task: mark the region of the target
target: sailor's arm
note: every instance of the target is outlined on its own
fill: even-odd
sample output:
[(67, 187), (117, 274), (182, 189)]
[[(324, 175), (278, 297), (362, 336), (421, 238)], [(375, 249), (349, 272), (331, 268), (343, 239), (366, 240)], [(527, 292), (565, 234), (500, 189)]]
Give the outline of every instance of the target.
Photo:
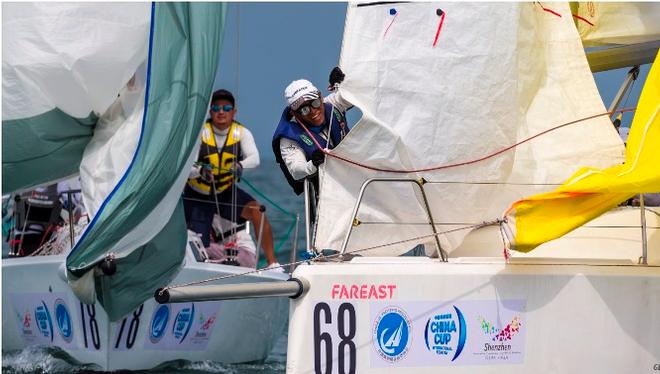
[(300, 180), (317, 172), (317, 169), (312, 162), (307, 160), (306, 156), (303, 150), (295, 141), (285, 138), (280, 138), (280, 142), (279, 145), (282, 158), (289, 171), (295, 180)]
[(241, 150), (244, 158), (240, 162), (241, 166), (245, 169), (256, 168), (260, 163), (260, 156), (254, 138), (252, 134), (248, 129), (244, 127), (243, 132), (241, 139)]

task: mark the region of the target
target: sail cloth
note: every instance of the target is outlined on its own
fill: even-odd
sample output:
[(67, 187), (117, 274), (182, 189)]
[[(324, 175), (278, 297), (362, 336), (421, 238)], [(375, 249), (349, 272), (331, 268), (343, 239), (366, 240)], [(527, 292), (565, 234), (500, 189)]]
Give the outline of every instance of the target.
[(147, 58), (150, 8), (148, 3), (128, 3), (121, 7), (114, 4), (69, 4), (3, 3), (2, 109), (2, 187), (3, 193), (29, 188), (78, 173), (78, 169), (84, 148), (92, 137), (96, 120), (116, 99), (119, 91)]
[(651, 2), (580, 2), (572, 3), (575, 21), (576, 25), (585, 47), (590, 47), (610, 45), (626, 45), (650, 42), (660, 40), (660, 8), (657, 3)]
[[(61, 118), (69, 118), (56, 128), (81, 127), (80, 118), (88, 120), (90, 127), (82, 137), (76, 128), (56, 138), (65, 149), (71, 139), (83, 138), (74, 150), (76, 154), (68, 157), (80, 171), (85, 204), (93, 219), (67, 258), (68, 279), (81, 300), (92, 301), (89, 289), (93, 290), (111, 320), (117, 320), (151, 296), (155, 289), (169, 283), (179, 268), (185, 252), (186, 230), (180, 198), (206, 111), (215, 75), (226, 6), (212, 3), (166, 3), (107, 5), (95, 4), (38, 4), (30, 7), (46, 10), (33, 17), (26, 11), (25, 22), (16, 28), (25, 34), (17, 43), (30, 49), (52, 51), (54, 70), (44, 73), (39, 70), (39, 58), (35, 55), (31, 78), (18, 85), (13, 81), (6, 85), (3, 75), (3, 101), (8, 95), (6, 88), (16, 87), (11, 95), (19, 95), (28, 88), (44, 93), (42, 110), (34, 113), (16, 109), (17, 115), (30, 113), (14, 126), (27, 125), (32, 134), (46, 144), (52, 139), (50, 124), (41, 122), (54, 116), (43, 116), (43, 110), (54, 111)], [(112, 276), (94, 275), (94, 266), (108, 256), (116, 258), (117, 272)], [(29, 30), (37, 29), (49, 36), (55, 35), (63, 23), (68, 31), (54, 38), (58, 43), (45, 44)], [(40, 152), (41, 162), (59, 161), (57, 145), (52, 145), (53, 152)], [(7, 124), (3, 116), (3, 141), (21, 142), (15, 133), (7, 132)], [(15, 75), (19, 81), (27, 75), (16, 59)], [(30, 156), (24, 155), (15, 159), (26, 161), (22, 167), (30, 168)], [(34, 181), (15, 183), (20, 188), (31, 185)], [(63, 177), (54, 171), (48, 178)], [(44, 19), (51, 29), (43, 31)], [(35, 96), (29, 93), (19, 97), (23, 99)], [(80, 107), (70, 108), (69, 103), (78, 103)], [(41, 90), (42, 85), (53, 89)]]
[(514, 235), (510, 248), (527, 253), (544, 242), (560, 237), (615, 207), (623, 201), (639, 193), (651, 193), (660, 192), (660, 53), (658, 53), (643, 89), (628, 137), (625, 163), (604, 170), (586, 167), (581, 169), (560, 186), (556, 191), (529, 197), (514, 203), (506, 214)]
[[(589, 69), (568, 4), (553, 4), (552, 12), (546, 11), (537, 3), (435, 3), (377, 4), (349, 4), (340, 64), (347, 76), (341, 88), (343, 95), (363, 112), (363, 117), (332, 154), (373, 167), (397, 170), (421, 169), (477, 160), (558, 125), (606, 112)], [(422, 172), (395, 173), (372, 170), (329, 156), (323, 166), (315, 247), (339, 249), (351, 224), (351, 215), (363, 182), (374, 177), (424, 179), (429, 182), (424, 185), (438, 233), (463, 228), (499, 218), (511, 202), (531, 194), (548, 191), (572, 174), (584, 163), (606, 167), (623, 161), (623, 144), (606, 115), (553, 131), (492, 157), (462, 166)], [(434, 242), (421, 194), (411, 183), (391, 183), (375, 182), (368, 187), (357, 214), (360, 224), (353, 228), (347, 248), (348, 252), (383, 246), (363, 251), (362, 255), (397, 255), (421, 243), (433, 251)], [(469, 230), (460, 230), (441, 235), (441, 244), (448, 253), (459, 245)], [(399, 245), (387, 245), (400, 240), (410, 240)]]

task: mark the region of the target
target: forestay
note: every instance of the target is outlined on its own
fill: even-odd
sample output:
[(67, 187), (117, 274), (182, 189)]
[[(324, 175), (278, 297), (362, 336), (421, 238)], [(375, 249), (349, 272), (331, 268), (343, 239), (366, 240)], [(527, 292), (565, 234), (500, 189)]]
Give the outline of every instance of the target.
[[(372, 177), (403, 177), (430, 181), (425, 186), (438, 231), (442, 232), (497, 219), (513, 201), (527, 195), (550, 190), (584, 164), (603, 168), (623, 161), (623, 145), (607, 116), (596, 117), (552, 131), (494, 156), (483, 158), (559, 125), (601, 114), (606, 112), (588, 67), (582, 45), (567, 4), (552, 4), (552, 10), (537, 3), (477, 4), (436, 3), (349, 5), (340, 64), (346, 75), (341, 92), (362, 111), (363, 117), (333, 153), (368, 166), (391, 170), (415, 170), (459, 163), (466, 165), (424, 172), (396, 173), (371, 170), (328, 156), (322, 177), (316, 247), (339, 249), (351, 222), (351, 214), (362, 183)], [(434, 244), (421, 196), (410, 183), (378, 184), (368, 187), (357, 217), (362, 223), (354, 228), (348, 247), (348, 252), (405, 239), (425, 237), (398, 245), (362, 252), (361, 255), (397, 255), (422, 242), (432, 251)], [(441, 236), (442, 247), (448, 252), (457, 247), (469, 230), (461, 230)]]
[[(16, 4), (3, 6), (3, 38), (10, 40), (3, 49), (3, 153), (4, 191), (26, 188), (80, 172), (85, 204), (93, 220), (67, 257), (68, 277), (79, 297), (86, 302), (93, 302), (94, 292), (112, 321), (136, 307), (175, 275), (184, 256), (186, 232), (180, 198), (210, 95), (216, 70), (225, 12), (225, 5), (205, 3), (190, 4), (184, 3), (95, 4)], [(94, 275), (92, 268), (107, 256), (116, 257), (117, 273), (113, 276)]]

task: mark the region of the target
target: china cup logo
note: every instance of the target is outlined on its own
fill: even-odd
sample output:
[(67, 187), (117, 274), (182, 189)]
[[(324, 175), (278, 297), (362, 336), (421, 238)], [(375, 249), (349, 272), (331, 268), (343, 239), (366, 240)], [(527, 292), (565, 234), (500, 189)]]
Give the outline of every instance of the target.
[(46, 304), (42, 300), (42, 305), (36, 307), (34, 312), (35, 320), (37, 326), (41, 334), (46, 338), (50, 338), (51, 342), (53, 341), (53, 325), (50, 313), (48, 308)]
[(170, 313), (170, 309), (169, 305), (161, 305), (155, 309), (153, 316), (151, 321), (149, 338), (152, 343), (156, 343), (161, 340), (164, 335), (166, 331), (169, 320)]
[(427, 349), (434, 352), (441, 357), (451, 357), (451, 361), (456, 360), (460, 355), (465, 345), (467, 334), (467, 328), (463, 313), (455, 305), (453, 309), (445, 313), (437, 314), (428, 319), (425, 328), (424, 338)]
[(184, 308), (178, 312), (174, 320), (172, 332), (175, 338), (181, 343), (185, 340), (191, 328), (194, 321), (195, 307), (194, 309), (194, 303), (189, 307)]
[(373, 339), (376, 350), (383, 359), (389, 362), (396, 362), (405, 357), (409, 350), (411, 339), (412, 324), (406, 313), (398, 307), (390, 306), (385, 309), (380, 313), (375, 322), (373, 332)]
[(68, 343), (72, 342), (73, 336), (73, 326), (70, 314), (67, 307), (65, 302), (61, 299), (57, 299), (55, 302), (55, 315), (58, 329), (60, 334), (64, 341)]

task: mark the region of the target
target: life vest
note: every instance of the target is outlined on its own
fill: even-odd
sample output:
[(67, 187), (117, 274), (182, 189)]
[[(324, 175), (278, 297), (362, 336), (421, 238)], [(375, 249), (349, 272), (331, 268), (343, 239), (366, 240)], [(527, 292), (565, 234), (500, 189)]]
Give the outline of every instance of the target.
[[(231, 170), (236, 162), (240, 161), (243, 157), (240, 142), (243, 132), (243, 126), (239, 123), (235, 121), (231, 124), (224, 144), (220, 150), (217, 144), (216, 139), (211, 122), (207, 120), (203, 127), (201, 138), (202, 143), (200, 147), (197, 162), (203, 166), (207, 165), (211, 165), (214, 179), (216, 193), (220, 193), (230, 187), (234, 181), (234, 176)], [(207, 182), (201, 177), (188, 179), (188, 184), (192, 189), (201, 194), (209, 195), (213, 192), (213, 187), (211, 183)]]
[[(296, 194), (300, 195), (304, 190), (304, 180), (295, 180), (290, 173), (283, 160), (281, 155), (279, 142), (281, 138), (287, 138), (298, 143), (305, 153), (308, 160), (310, 159), (313, 152), (318, 149), (314, 142), (300, 124), (295, 121), (290, 112), (290, 108), (287, 105), (282, 114), (278, 126), (274, 134), (272, 142), (272, 148), (275, 155), (276, 159), (288, 182), (294, 190)], [(335, 108), (330, 104), (324, 102), (325, 116), (325, 123), (321, 126), (327, 126), (332, 113), (332, 122), (330, 134), (331, 141), (328, 148), (332, 149), (345, 137), (349, 130), (346, 122), (344, 113)], [(321, 146), (325, 148), (327, 141), (320, 134), (313, 131), (308, 127), (312, 135)]]

